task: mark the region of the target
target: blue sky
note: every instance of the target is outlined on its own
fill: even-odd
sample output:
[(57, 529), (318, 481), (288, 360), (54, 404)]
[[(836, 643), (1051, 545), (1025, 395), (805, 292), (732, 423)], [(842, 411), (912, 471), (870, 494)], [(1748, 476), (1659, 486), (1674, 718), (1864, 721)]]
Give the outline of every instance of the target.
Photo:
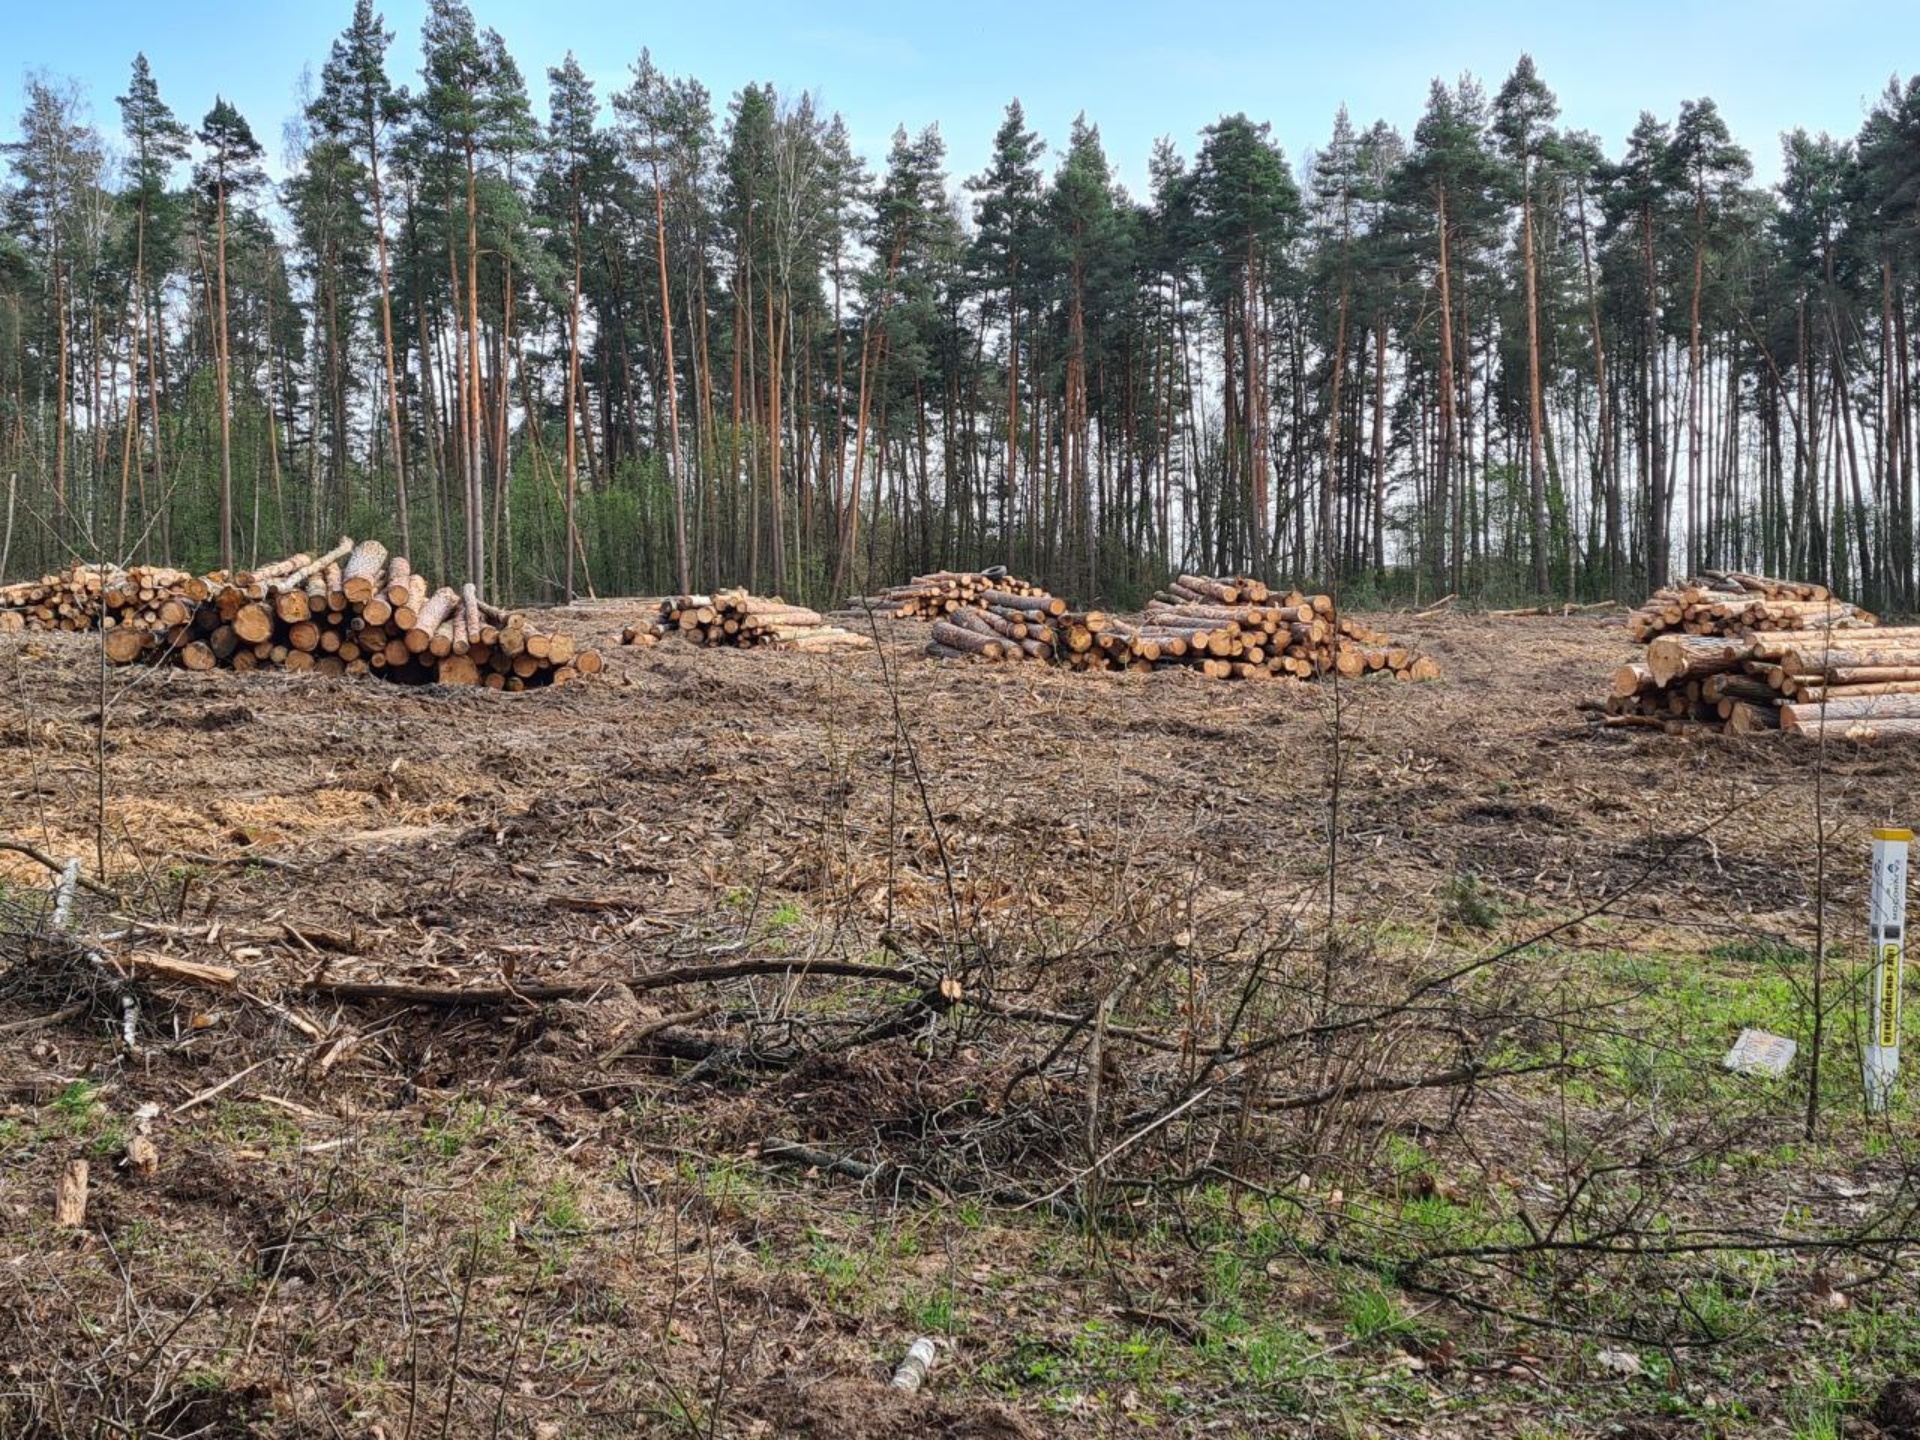
[[(1562, 124), (1594, 130), (1614, 154), (1642, 108), (1671, 118), (1682, 99), (1711, 94), (1755, 158), (1757, 179), (1777, 178), (1779, 131), (1796, 125), (1850, 135), (1893, 72), (1920, 69), (1920, 7), (1911, 0), (1828, 0), (1827, 4), (1620, 0), (1609, 5), (1497, 4), (1470, 8), (1365, 0), (1306, 7), (1193, 0), (1153, 3), (901, 3), (774, 4), (756, 0), (648, 6), (627, 0), (473, 0), (479, 22), (499, 29), (528, 76), (543, 115), (545, 71), (571, 47), (605, 93), (624, 83), (627, 64), (646, 45), (664, 70), (700, 77), (720, 102), (751, 79), (818, 94), (846, 116), (859, 148), (878, 161), (896, 124), (941, 123), (955, 180), (980, 168), (1006, 100), (1019, 95), (1033, 124), (1057, 147), (1078, 111), (1098, 123), (1122, 181), (1141, 190), (1153, 138), (1168, 133), (1190, 154), (1200, 128), (1236, 109), (1270, 122), (1291, 159), (1322, 141), (1342, 101), (1360, 125), (1381, 117), (1410, 132), (1433, 77), (1475, 73), (1492, 92), (1525, 49), (1562, 100)], [(0, 96), (0, 137), (15, 132), (19, 81), (34, 68), (84, 83), (98, 124), (111, 130), (133, 52), (147, 51), (163, 94), (183, 117), (196, 122), (218, 91), (238, 104), (275, 155), (303, 66), (318, 70), (352, 0), (54, 0), (0, 0), (9, 95)], [(423, 0), (386, 0), (396, 79), (414, 79)]]

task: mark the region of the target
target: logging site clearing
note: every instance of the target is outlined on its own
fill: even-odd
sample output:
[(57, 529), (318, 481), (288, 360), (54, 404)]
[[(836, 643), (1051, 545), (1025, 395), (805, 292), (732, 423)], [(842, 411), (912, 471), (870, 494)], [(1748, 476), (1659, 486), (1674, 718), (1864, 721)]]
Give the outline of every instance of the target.
[[(795, 649), (621, 643), (663, 613), (659, 601), (604, 601), (529, 613), (514, 634), (569, 636), (599, 673), (516, 696), (476, 684), (399, 687), (287, 670), (104, 665), (98, 633), (0, 633), (0, 838), (0, 1214), (5, 1214), (0, 1431), (15, 1436), (948, 1436), (1896, 1436), (1920, 1434), (1914, 1104), (1863, 1117), (1857, 1041), (1870, 831), (1907, 818), (1915, 760), (1904, 746), (1614, 726), (1599, 699), (1633, 647), (1619, 615), (1366, 614), (1355, 619), (1430, 664), (1428, 683), (1224, 684), (1141, 655), (1176, 619), (1128, 628), (1125, 672), (930, 661), (928, 623), (837, 617), (873, 640)], [(1784, 1078), (1729, 1073), (1722, 1058), (1747, 1027), (1798, 1041)]]

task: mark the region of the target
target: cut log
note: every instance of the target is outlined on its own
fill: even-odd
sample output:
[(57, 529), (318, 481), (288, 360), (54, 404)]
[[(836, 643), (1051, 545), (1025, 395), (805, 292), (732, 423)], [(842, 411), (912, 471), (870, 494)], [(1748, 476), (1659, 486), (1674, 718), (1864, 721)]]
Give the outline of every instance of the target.
[(1749, 734), (1770, 733), (1782, 728), (1783, 721), (1781, 713), (1777, 707), (1732, 700), (1726, 717), (1729, 730), (1737, 734)]
[(107, 660), (114, 665), (130, 664), (142, 657), (155, 641), (153, 635), (149, 632), (129, 627), (120, 627), (107, 632), (103, 638), (103, 646)]
[(343, 537), (332, 550), (309, 561), (306, 565), (296, 568), (286, 575), (282, 583), (287, 587), (305, 589), (315, 577), (323, 576), (328, 569), (348, 559), (353, 551), (353, 541), (349, 538)]
[(448, 618), (459, 603), (459, 594), (450, 587), (443, 587), (430, 597), (420, 611), (406, 635), (406, 646), (412, 654), (422, 654), (430, 649), (439, 626)]
[(1733, 669), (1752, 655), (1752, 646), (1742, 639), (1679, 635), (1662, 635), (1653, 640), (1647, 647), (1646, 663), (1655, 684), (1665, 688), (1682, 678)]
[(1801, 721), (1795, 732), (1812, 739), (1834, 739), (1869, 744), (1884, 740), (1913, 740), (1920, 737), (1920, 717), (1882, 717), (1877, 715), (1856, 717), (1830, 716), (1823, 720), (1808, 719)]
[(342, 570), (342, 591), (349, 602), (358, 605), (368, 601), (380, 586), (388, 555), (386, 547), (377, 540), (363, 540), (353, 549)]
[(469, 581), (461, 589), (462, 617), (470, 643), (480, 637), (483, 625), (477, 586)]
[(991, 659), (999, 659), (1004, 652), (1000, 641), (944, 620), (935, 622), (932, 631), (932, 641), (951, 649)]
[(406, 556), (396, 555), (389, 558), (384, 597), (391, 608), (397, 608), (409, 603), (412, 592), (413, 571)]
[(234, 632), (243, 643), (251, 645), (269, 641), (274, 633), (275, 619), (274, 613), (266, 604), (259, 602), (248, 602), (240, 607), (233, 616), (232, 623)]
[(125, 977), (153, 981), (189, 984), (208, 988), (231, 989), (238, 983), (239, 971), (229, 967), (195, 962), (155, 953), (132, 952), (109, 958), (108, 966)]
[(478, 667), (468, 655), (452, 654), (440, 660), (435, 675), (440, 684), (467, 686), (476, 685), (480, 682), (480, 672)]
[(311, 604), (304, 588), (286, 588), (275, 591), (272, 603), (275, 616), (283, 623), (292, 624), (308, 620), (311, 614)]
[(1778, 660), (1783, 667), (1796, 673), (1820, 673), (1833, 668), (1920, 668), (1920, 643), (1910, 647), (1848, 648), (1819, 648), (1796, 646), (1781, 653)]
[(1843, 700), (1862, 699), (1887, 699), (1906, 696), (1920, 696), (1920, 681), (1894, 681), (1857, 685), (1833, 685), (1822, 683), (1802, 685), (1798, 691), (1798, 699), (1807, 704), (1832, 703)]
[(1050, 596), (1017, 594), (998, 590), (987, 590), (980, 593), (979, 599), (986, 604), (1008, 609), (1027, 611), (1056, 617), (1067, 612), (1068, 603), (1065, 599)]

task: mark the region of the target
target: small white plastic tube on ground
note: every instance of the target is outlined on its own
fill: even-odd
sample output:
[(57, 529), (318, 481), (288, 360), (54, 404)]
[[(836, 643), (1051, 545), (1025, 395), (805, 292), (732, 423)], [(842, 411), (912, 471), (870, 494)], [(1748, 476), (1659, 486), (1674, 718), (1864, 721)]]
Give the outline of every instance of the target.
[(55, 891), (52, 915), (52, 927), (57, 932), (64, 932), (68, 926), (79, 879), (81, 865), (78, 858), (68, 860)]
[(908, 1393), (916, 1392), (922, 1385), (936, 1358), (935, 1342), (929, 1337), (920, 1337), (913, 1342), (906, 1356), (894, 1373), (890, 1382), (891, 1388)]

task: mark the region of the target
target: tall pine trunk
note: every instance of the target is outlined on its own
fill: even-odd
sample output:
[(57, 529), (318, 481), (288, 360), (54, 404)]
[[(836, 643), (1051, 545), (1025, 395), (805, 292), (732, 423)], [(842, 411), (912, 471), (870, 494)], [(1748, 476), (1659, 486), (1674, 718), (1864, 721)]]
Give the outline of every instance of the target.
[(392, 461), (394, 465), (398, 539), (401, 553), (411, 555), (410, 510), (393, 326), (391, 288), (376, 120), (370, 103), (366, 119), (366, 138), (379, 280), (383, 352)]
[(216, 236), (217, 299), (216, 306), (216, 371), (218, 394), (220, 438), (219, 551), (221, 569), (233, 569), (232, 513), (231, 411), (232, 407), (228, 315), (226, 194), (223, 176), (216, 184), (217, 225)]
[(484, 432), (482, 418), (483, 399), (478, 300), (477, 167), (473, 144), (469, 142), (466, 149), (466, 378), (467, 406), (464, 418), (466, 431), (465, 508), (467, 520), (467, 568), (469, 581), (480, 586), (487, 582), (487, 545), (484, 494)]
[(1428, 527), (1431, 538), (1430, 558), (1436, 590), (1446, 588), (1449, 577), (1453, 581), (1452, 590), (1458, 591), (1460, 558), (1456, 550), (1449, 571), (1446, 537), (1455, 441), (1455, 367), (1448, 200), (1445, 184), (1436, 188), (1436, 202), (1439, 260), (1438, 272), (1441, 346), (1441, 369), (1439, 379), (1439, 453), (1430, 497), (1431, 513)]
[(669, 410), (669, 459), (674, 500), (674, 528), (676, 576), (681, 593), (686, 593), (690, 588), (686, 522), (686, 489), (682, 464), (677, 373), (668, 264), (664, 194), (657, 158), (653, 161), (656, 221), (656, 255), (659, 273), (664, 351), (664, 374)]
[(1530, 156), (1523, 173), (1523, 257), (1528, 346), (1529, 428), (1529, 483), (1532, 520), (1531, 553), (1532, 582), (1535, 593), (1544, 596), (1548, 591), (1548, 550), (1549, 528), (1546, 479), (1544, 403), (1542, 396), (1537, 268)]

